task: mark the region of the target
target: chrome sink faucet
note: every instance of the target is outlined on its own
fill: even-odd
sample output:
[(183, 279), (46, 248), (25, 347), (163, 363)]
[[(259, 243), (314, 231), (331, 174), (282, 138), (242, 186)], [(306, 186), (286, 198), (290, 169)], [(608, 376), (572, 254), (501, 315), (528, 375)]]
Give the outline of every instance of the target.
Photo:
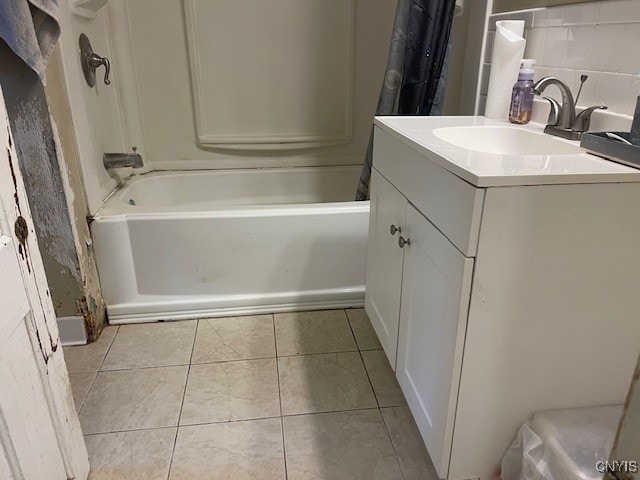
[(137, 153), (137, 147), (133, 147), (133, 153), (103, 153), (103, 164), (106, 170), (109, 170), (115, 168), (122, 168), (126, 167), (141, 168), (143, 167), (143, 161), (141, 155)]
[[(576, 108), (574, 99), (570, 88), (561, 80), (555, 77), (547, 76), (536, 82), (533, 88), (533, 93), (540, 96), (549, 85), (554, 85), (558, 87), (561, 93), (562, 101), (560, 105), (555, 119), (555, 123), (551, 120), (554, 115), (550, 116), (550, 122), (545, 128), (544, 132), (559, 137), (572, 140), (579, 140), (584, 132), (589, 129), (591, 115), (595, 109), (607, 109), (607, 106), (601, 105), (589, 107), (576, 115)], [(554, 104), (552, 101), (552, 108)]]

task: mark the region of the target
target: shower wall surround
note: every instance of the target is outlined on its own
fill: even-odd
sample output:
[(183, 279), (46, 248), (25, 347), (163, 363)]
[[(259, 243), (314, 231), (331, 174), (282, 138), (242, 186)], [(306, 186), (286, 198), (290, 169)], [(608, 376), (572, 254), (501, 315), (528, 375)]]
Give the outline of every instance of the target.
[[(103, 152), (126, 152), (136, 145), (147, 170), (250, 168), (288, 166), (353, 165), (362, 163), (386, 61), (396, 0), (379, 0), (372, 9), (362, 0), (271, 0), (267, 9), (259, 1), (211, 0), (110, 0), (89, 19), (77, 14), (62, 0), (62, 52), (66, 85), (90, 213), (95, 214), (114, 187), (131, 171), (107, 172), (102, 165)], [(98, 82), (93, 89), (84, 83), (77, 52), (79, 33), (87, 33), (96, 52), (112, 60), (111, 86)], [(303, 24), (304, 28), (282, 28), (288, 24)], [(186, 15), (190, 7), (196, 16)]]
[[(61, 31), (60, 44), (63, 67), (64, 81), (72, 122), (75, 146), (80, 163), (86, 195), (90, 213), (95, 213), (105, 198), (115, 187), (121, 179), (129, 173), (125, 168), (120, 175), (107, 172), (102, 165), (102, 153), (107, 152), (127, 151), (132, 144), (124, 128), (119, 89), (122, 73), (119, 65), (113, 64), (110, 85), (106, 85), (101, 81), (97, 82), (94, 88), (90, 88), (85, 81), (80, 64), (78, 50), (78, 40), (81, 33), (85, 33), (89, 38), (95, 51), (113, 61), (114, 54), (110, 40), (108, 18), (106, 9), (99, 10), (93, 18), (86, 18), (75, 14), (70, 6), (71, 2), (60, 1), (60, 17)], [(65, 157), (70, 158), (72, 154), (65, 151)]]
[(358, 164), (362, 161), (385, 65), (395, 6), (395, 0), (381, 0), (371, 9), (361, 0), (271, 0), (267, 9), (261, 2), (239, 2), (232, 0), (168, 0), (124, 0), (107, 5), (107, 9), (123, 9), (128, 19), (130, 36), (112, 36), (116, 68), (122, 52), (130, 51), (136, 71), (124, 73), (137, 83), (148, 162), (156, 169), (249, 168), (275, 166)]
[[(634, 76), (640, 69), (640, 0), (609, 0), (598, 2), (536, 9), (493, 15), (489, 18), (479, 100), (479, 112), (483, 113), (488, 83), (493, 39), (496, 21), (507, 19), (525, 19), (525, 34), (527, 42), (525, 57), (536, 59), (536, 79), (549, 75), (556, 76), (571, 86), (574, 94), (578, 91), (581, 75), (588, 74), (588, 79), (584, 85), (578, 104), (583, 107), (599, 104), (607, 105), (609, 110), (605, 112), (594, 112), (592, 129), (597, 129), (605, 123), (610, 128), (628, 129), (636, 98), (640, 93), (640, 78)], [(557, 89), (548, 89), (544, 95), (559, 96)], [(536, 104), (547, 109), (546, 102), (540, 99)]]
[(184, 4), (195, 115), (199, 144), (216, 148), (297, 149), (348, 143), (351, 139), (353, 91), (353, 52), (355, 0), (277, 0), (247, 3), (234, 0), (185, 0)]

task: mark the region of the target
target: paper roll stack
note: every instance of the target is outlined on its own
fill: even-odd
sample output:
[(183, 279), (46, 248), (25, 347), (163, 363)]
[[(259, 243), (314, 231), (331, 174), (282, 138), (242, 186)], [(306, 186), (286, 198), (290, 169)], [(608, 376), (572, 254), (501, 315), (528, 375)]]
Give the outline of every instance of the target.
[(523, 57), (525, 48), (524, 29), (524, 21), (496, 21), (496, 30), (493, 49), (485, 113), (485, 117), (497, 119), (506, 119), (508, 116), (512, 90), (517, 80), (520, 67), (520, 61)]

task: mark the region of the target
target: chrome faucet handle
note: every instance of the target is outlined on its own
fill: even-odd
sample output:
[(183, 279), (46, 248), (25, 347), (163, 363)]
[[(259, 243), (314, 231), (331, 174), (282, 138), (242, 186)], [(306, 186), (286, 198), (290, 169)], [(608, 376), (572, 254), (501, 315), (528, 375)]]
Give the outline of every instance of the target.
[(101, 66), (105, 67), (104, 83), (108, 85), (111, 83), (109, 78), (111, 66), (108, 59), (97, 54), (93, 50), (90, 42), (87, 36), (84, 33), (79, 36), (80, 58), (82, 69), (87, 84), (92, 88), (96, 82), (96, 69)]
[(92, 53), (88, 60), (89, 66), (95, 70), (96, 69), (101, 66), (105, 66), (104, 82), (106, 85), (110, 85), (109, 73), (110, 75), (110, 62), (107, 57), (102, 57), (96, 54), (97, 53)]
[(558, 120), (561, 107), (560, 103), (555, 99), (551, 97), (546, 97), (545, 95), (544, 99), (549, 101), (551, 109), (548, 117), (547, 124), (555, 126), (558, 124)]
[(604, 105), (595, 105), (587, 108), (580, 112), (576, 117), (572, 127), (572, 131), (579, 132), (588, 132), (590, 125), (590, 121), (593, 111), (600, 109), (606, 110), (608, 107)]

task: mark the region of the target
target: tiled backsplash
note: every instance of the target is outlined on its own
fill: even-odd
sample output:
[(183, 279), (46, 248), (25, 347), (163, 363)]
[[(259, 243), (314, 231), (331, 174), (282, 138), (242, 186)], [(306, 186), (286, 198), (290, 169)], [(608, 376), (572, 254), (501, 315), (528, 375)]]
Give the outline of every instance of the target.
[[(640, 0), (609, 0), (598, 2), (520, 11), (490, 16), (481, 82), (480, 112), (483, 113), (488, 83), (492, 47), (496, 21), (508, 19), (525, 20), (525, 31), (526, 43), (525, 58), (535, 58), (536, 79), (549, 75), (556, 76), (571, 86), (574, 94), (578, 91), (581, 75), (588, 75), (578, 102), (582, 107), (599, 104), (608, 105), (609, 112), (632, 116), (640, 91), (640, 78), (633, 75), (640, 72)], [(559, 98), (559, 92), (554, 88), (550, 88), (544, 93)]]

